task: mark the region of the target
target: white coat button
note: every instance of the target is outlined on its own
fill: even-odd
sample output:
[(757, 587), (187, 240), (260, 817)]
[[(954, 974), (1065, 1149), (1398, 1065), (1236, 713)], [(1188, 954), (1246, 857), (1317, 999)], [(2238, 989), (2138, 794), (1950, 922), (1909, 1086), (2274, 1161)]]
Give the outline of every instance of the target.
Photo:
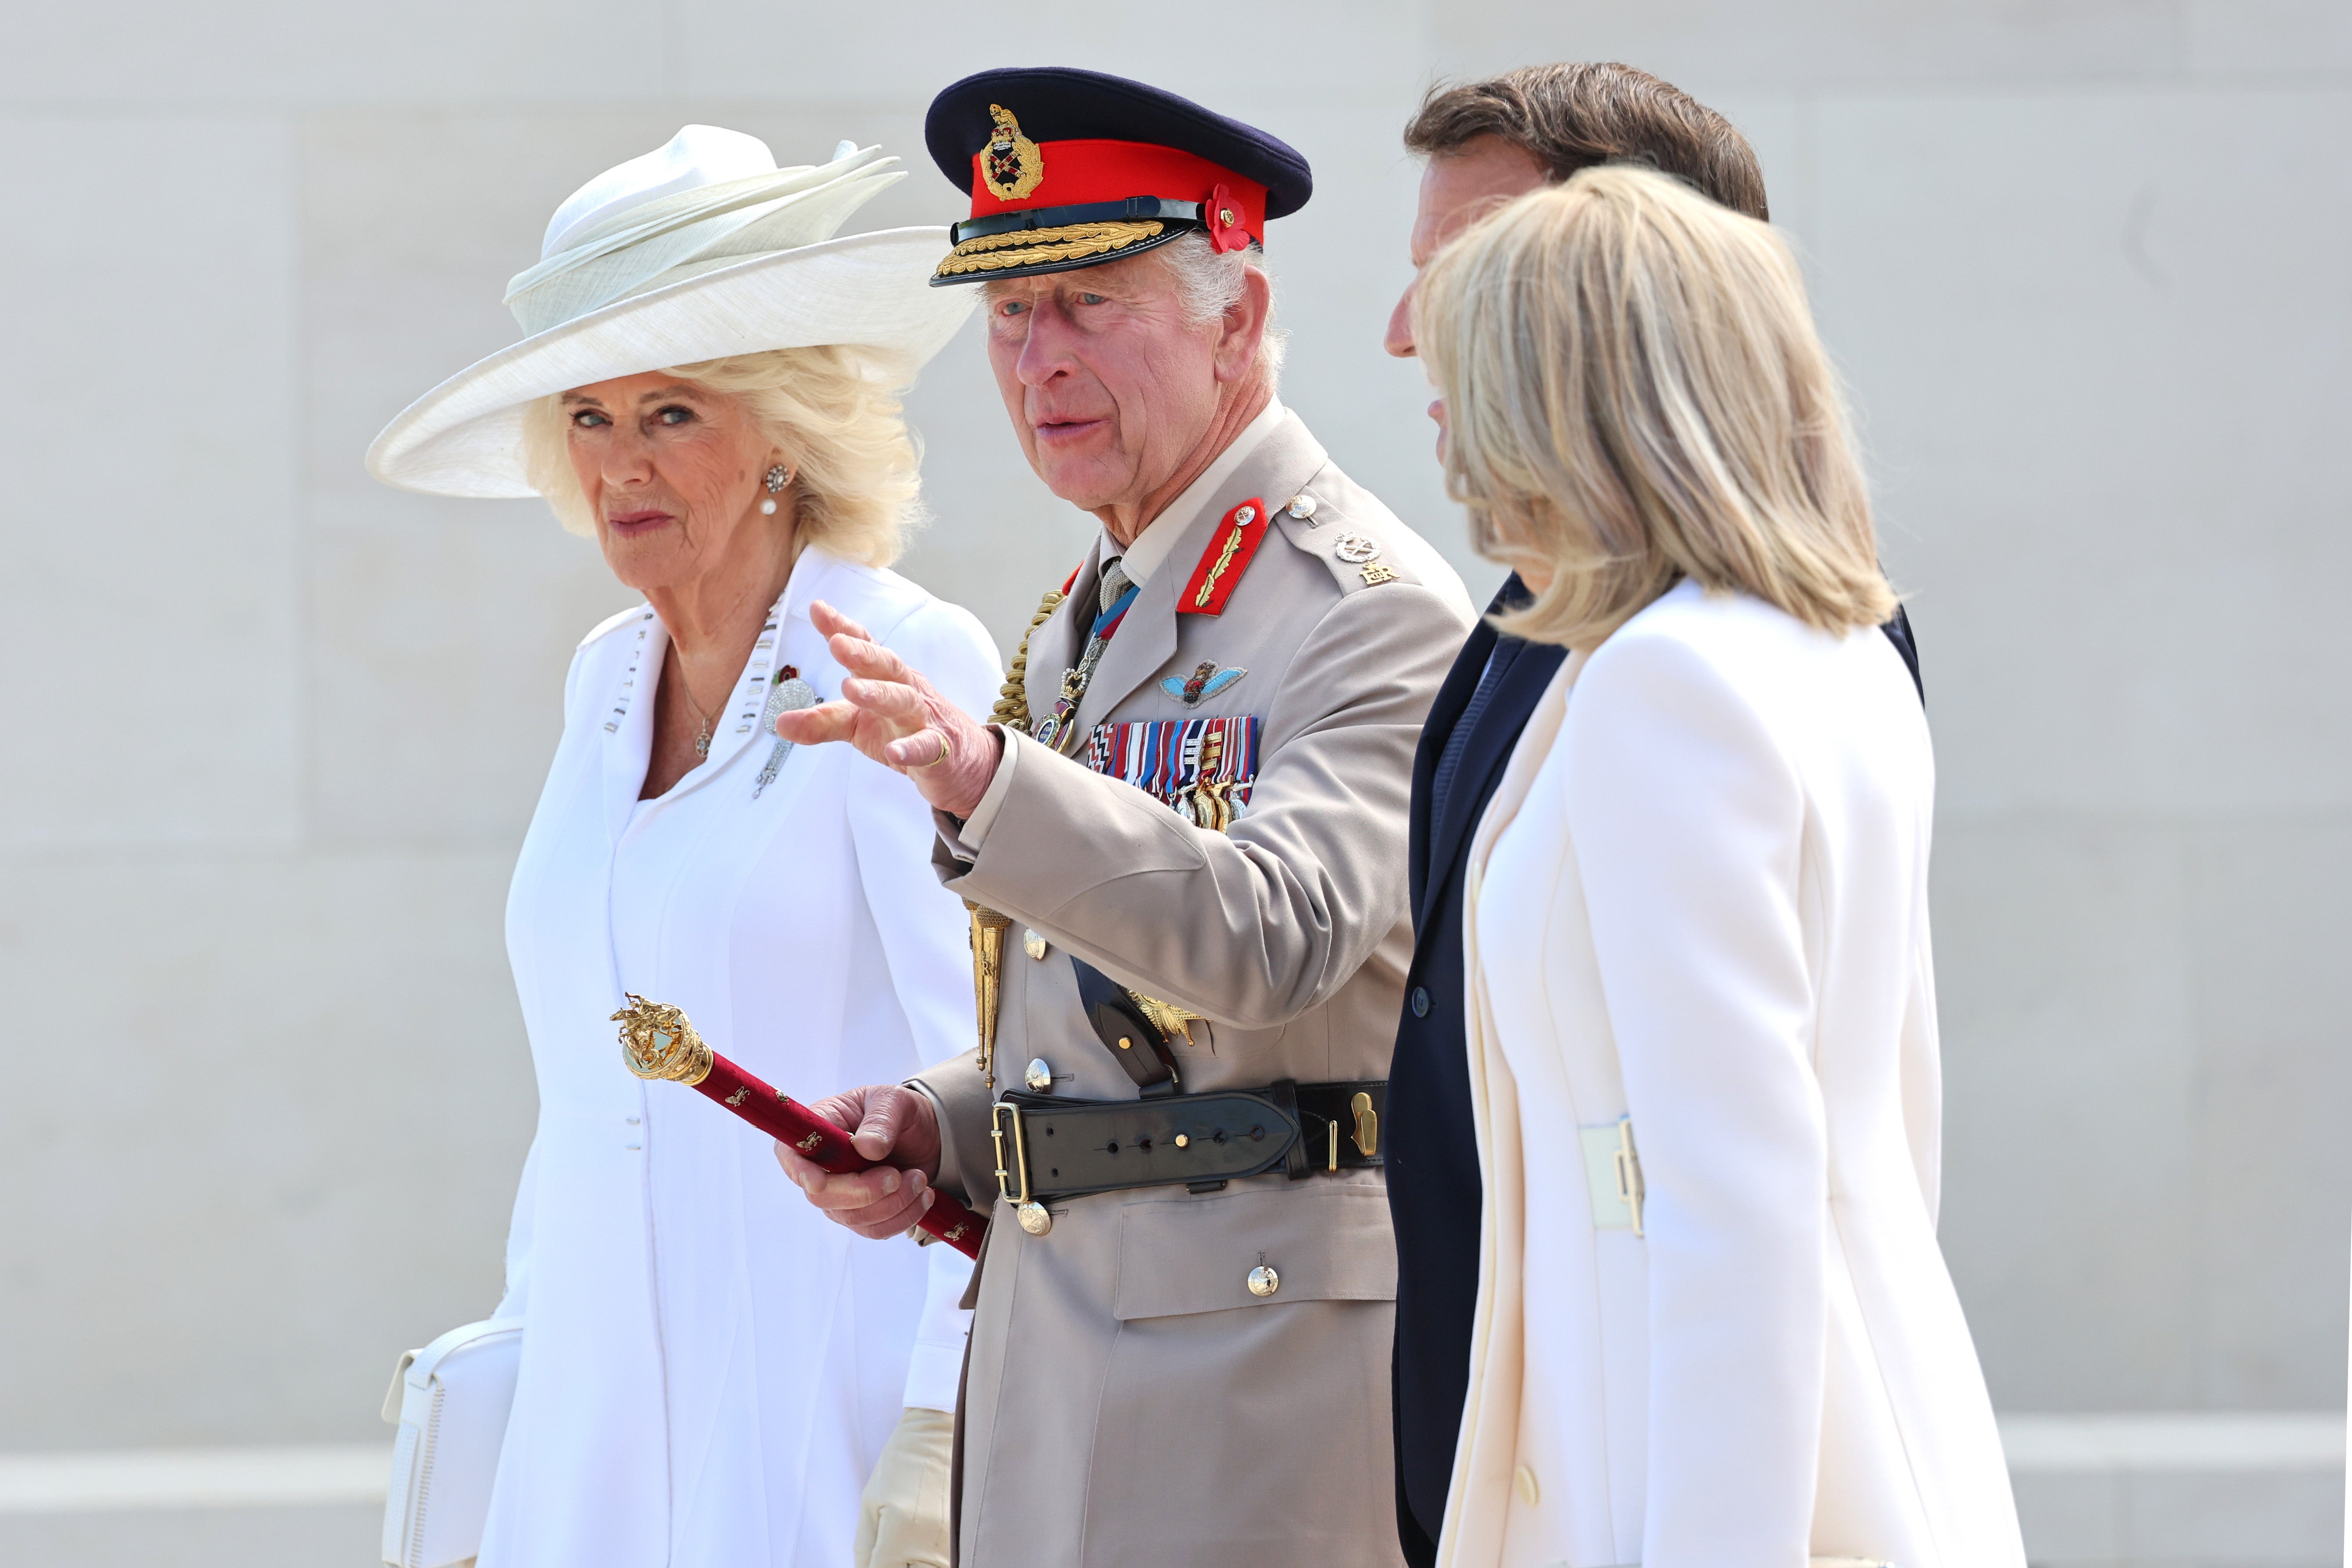
[(1313, 518), (1318, 508), (1317, 499), (1308, 492), (1301, 492), (1289, 502), (1287, 509), (1292, 516), (1302, 521)]
[(1521, 1502), (1532, 1508), (1538, 1502), (1539, 1489), (1536, 1477), (1530, 1468), (1525, 1466), (1519, 1466), (1515, 1472), (1514, 1480), (1515, 1489)]
[(1252, 1295), (1261, 1298), (1269, 1298), (1276, 1294), (1279, 1288), (1280, 1280), (1278, 1272), (1271, 1267), (1261, 1265), (1253, 1268), (1246, 1277), (1246, 1286)]
[(1041, 1058), (1032, 1059), (1024, 1069), (1024, 1085), (1031, 1092), (1043, 1094), (1050, 1092), (1053, 1079), (1051, 1066)]

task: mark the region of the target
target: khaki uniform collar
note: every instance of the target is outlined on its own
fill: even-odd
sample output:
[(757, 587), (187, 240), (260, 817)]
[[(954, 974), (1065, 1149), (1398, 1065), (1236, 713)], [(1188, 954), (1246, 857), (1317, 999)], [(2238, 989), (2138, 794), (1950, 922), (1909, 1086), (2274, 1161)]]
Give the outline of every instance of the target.
[[(1256, 495), (1271, 512), (1286, 504), (1329, 459), (1297, 416), (1286, 413), (1207, 495), (1205, 503), (1185, 523), (1162, 558), (1165, 567), (1143, 584), (1088, 687), (1076, 717), (1083, 729), (1100, 721), (1175, 654), (1179, 637), (1176, 601), (1233, 507)], [(1074, 649), (1094, 613), (1089, 599), (1074, 607), (1070, 624)], [(1081, 574), (1081, 585), (1099, 582), (1099, 551), (1090, 570)], [(1153, 524), (1174, 520), (1174, 508)]]
[(1220, 487), (1288, 416), (1278, 398), (1270, 398), (1265, 408), (1247, 424), (1199, 477), (1149, 524), (1123, 553), (1106, 531), (1097, 559), (1120, 558), (1122, 570), (1132, 584), (1144, 584), (1169, 557), (1178, 542), (1213, 501)]

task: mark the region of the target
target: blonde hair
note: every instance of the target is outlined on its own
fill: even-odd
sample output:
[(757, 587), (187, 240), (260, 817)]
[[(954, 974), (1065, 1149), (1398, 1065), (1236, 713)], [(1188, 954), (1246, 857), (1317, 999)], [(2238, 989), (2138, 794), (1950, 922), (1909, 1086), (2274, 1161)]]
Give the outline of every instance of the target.
[[(911, 383), (912, 367), (875, 363), (872, 351), (825, 346), (781, 349), (673, 367), (660, 373), (740, 400), (794, 471), (800, 540), (852, 561), (885, 567), (898, 558), (908, 531), (919, 523), (919, 453), (891, 383)], [(524, 414), (524, 454), (528, 478), (569, 532), (593, 537), (595, 521), (569, 457), (562, 394), (532, 402)]]
[(1480, 553), (1507, 564), (1548, 564), (1552, 581), (1525, 609), (1496, 618), (1504, 632), (1589, 649), (1685, 576), (1711, 590), (1741, 590), (1825, 631), (1874, 626), (1892, 616), (1896, 601), (1877, 564), (1870, 507), (1834, 374), (1816, 334), (1795, 260), (1776, 232), (1653, 170), (1604, 164), (1524, 195), (1475, 225), (1432, 262), (1416, 290), (1415, 336), (1446, 402), (1448, 492), (1467, 506)]

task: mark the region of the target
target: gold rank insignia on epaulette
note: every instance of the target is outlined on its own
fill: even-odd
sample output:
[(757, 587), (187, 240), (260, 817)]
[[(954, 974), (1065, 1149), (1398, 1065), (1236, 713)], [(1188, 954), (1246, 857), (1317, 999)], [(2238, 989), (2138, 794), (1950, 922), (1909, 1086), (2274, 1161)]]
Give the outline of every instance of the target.
[(1220, 615), (1270, 527), (1263, 500), (1254, 497), (1232, 509), (1222, 520), (1178, 600), (1177, 614)]
[(1368, 586), (1395, 580), (1398, 574), (1381, 559), (1381, 544), (1363, 534), (1352, 531), (1339, 536), (1333, 547), (1334, 557), (1341, 562), (1360, 568), (1363, 584)]

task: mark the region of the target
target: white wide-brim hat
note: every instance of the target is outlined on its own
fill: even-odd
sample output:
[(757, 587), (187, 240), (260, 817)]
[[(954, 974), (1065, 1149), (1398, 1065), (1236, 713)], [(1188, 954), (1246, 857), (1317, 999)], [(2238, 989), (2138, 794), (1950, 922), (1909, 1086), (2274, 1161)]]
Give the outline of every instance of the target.
[(831, 237), (855, 208), (899, 177), (895, 160), (845, 142), (826, 165), (778, 169), (765, 144), (737, 132), (689, 125), (664, 148), (608, 171), (573, 195), (551, 221), (541, 263), (512, 281), (507, 300), (529, 336), (455, 374), (399, 414), (370, 446), (366, 467), (375, 478), (404, 489), (466, 497), (513, 498), (531, 495), (522, 447), (524, 409), (536, 399), (593, 383), (737, 354), (827, 344), (846, 349), (876, 380), (901, 380), (948, 343), (972, 307), (972, 291), (931, 289), (929, 277), (950, 246), (943, 226)]

